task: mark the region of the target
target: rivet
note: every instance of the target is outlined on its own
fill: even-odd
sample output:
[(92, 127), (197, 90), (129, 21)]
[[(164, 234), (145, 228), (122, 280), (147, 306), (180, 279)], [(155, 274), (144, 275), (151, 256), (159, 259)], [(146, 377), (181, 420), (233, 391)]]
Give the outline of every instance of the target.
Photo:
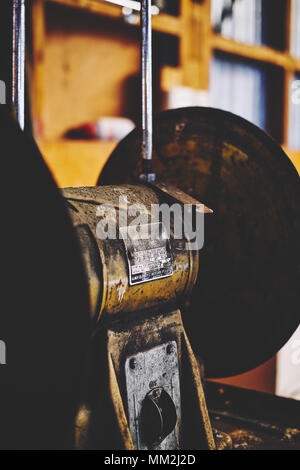
[(136, 367), (137, 363), (136, 358), (131, 358), (129, 364), (130, 368), (134, 370)]

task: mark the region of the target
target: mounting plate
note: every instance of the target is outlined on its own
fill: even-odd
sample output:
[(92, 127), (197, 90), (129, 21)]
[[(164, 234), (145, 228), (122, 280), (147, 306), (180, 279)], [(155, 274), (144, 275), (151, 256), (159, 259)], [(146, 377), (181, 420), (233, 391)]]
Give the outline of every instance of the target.
[(143, 403), (149, 391), (158, 387), (162, 387), (169, 395), (172, 399), (176, 409), (177, 421), (175, 428), (161, 443), (155, 446), (155, 450), (175, 450), (179, 448), (179, 433), (181, 421), (181, 402), (178, 357), (177, 345), (175, 341), (171, 341), (147, 351), (128, 357), (125, 364), (125, 369), (127, 396), (129, 426), (135, 448), (138, 450), (148, 450), (147, 444), (143, 441), (141, 421), (141, 412)]

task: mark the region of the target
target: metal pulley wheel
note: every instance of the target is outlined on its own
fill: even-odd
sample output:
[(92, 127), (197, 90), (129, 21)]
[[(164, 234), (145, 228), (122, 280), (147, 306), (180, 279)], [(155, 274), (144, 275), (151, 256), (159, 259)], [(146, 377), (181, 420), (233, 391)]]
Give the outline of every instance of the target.
[[(247, 121), (230, 113), (210, 108), (183, 108), (160, 113), (154, 121), (153, 172), (159, 175), (160, 181), (176, 186), (213, 209), (214, 214), (206, 218), (204, 247), (200, 252), (198, 280), (188, 303), (182, 306), (185, 326), (195, 352), (203, 359), (207, 377), (231, 376), (252, 369), (268, 359), (282, 347), (298, 325), (300, 320), (299, 283), (300, 193), (298, 174), (291, 162), (277, 143), (262, 131)], [(140, 131), (136, 129), (120, 143), (112, 154), (99, 178), (99, 184), (117, 184), (134, 182), (142, 171), (140, 153)]]

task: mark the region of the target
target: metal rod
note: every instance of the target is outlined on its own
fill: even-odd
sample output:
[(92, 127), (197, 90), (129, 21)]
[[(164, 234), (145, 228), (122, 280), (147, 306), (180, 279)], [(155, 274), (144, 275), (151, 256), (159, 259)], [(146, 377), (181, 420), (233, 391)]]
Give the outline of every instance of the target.
[(143, 173), (147, 180), (152, 171), (151, 163), (152, 157), (153, 124), (152, 95), (152, 38), (151, 15), (151, 0), (142, 0), (141, 3), (141, 55), (142, 77), (142, 147), (141, 151), (143, 160)]
[(18, 122), (23, 131), (25, 124), (25, 0), (13, 0), (13, 64), (12, 79), (13, 83), (12, 90), (12, 102), (15, 115)]

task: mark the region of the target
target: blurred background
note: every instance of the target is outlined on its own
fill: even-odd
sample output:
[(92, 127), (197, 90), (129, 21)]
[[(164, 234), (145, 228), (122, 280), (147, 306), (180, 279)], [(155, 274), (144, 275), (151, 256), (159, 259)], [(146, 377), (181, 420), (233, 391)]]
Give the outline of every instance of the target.
[[(123, 0), (31, 0), (28, 15), (27, 66), (28, 88), (27, 126), (31, 128), (46, 161), (60, 187), (94, 185), (108, 157), (116, 145), (134, 126), (140, 115), (140, 84), (139, 16), (133, 8), (137, 2)], [(210, 106), (231, 111), (246, 118), (269, 133), (281, 144), (299, 171), (300, 161), (300, 0), (152, 0), (156, 9), (153, 17), (154, 79), (154, 111), (158, 112), (164, 109), (185, 106)], [(225, 381), (250, 388), (300, 398), (300, 330), (279, 355), (253, 372)], [(4, 84), (10, 84), (9, 72), (3, 66), (7, 61), (7, 40), (10, 24), (2, 14), (0, 68), (0, 93), (4, 101)], [(297, 373), (299, 386), (294, 386)]]

